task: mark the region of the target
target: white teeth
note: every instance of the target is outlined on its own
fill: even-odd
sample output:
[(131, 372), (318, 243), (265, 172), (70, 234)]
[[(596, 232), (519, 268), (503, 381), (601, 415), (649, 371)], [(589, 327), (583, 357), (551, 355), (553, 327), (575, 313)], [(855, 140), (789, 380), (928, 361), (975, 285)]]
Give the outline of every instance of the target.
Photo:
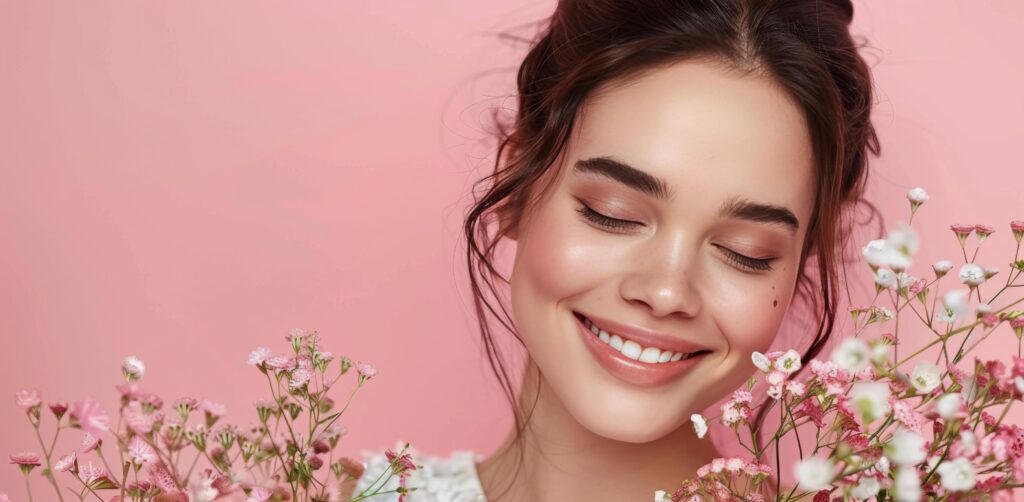
[(620, 352), (627, 357), (635, 360), (639, 359), (640, 356), (643, 349), (639, 344), (631, 340), (626, 340), (623, 344)]
[(688, 354), (677, 352), (668, 351), (654, 347), (643, 347), (635, 341), (625, 339), (616, 334), (611, 334), (606, 331), (600, 329), (588, 320), (585, 320), (585, 324), (591, 332), (598, 336), (601, 341), (609, 345), (631, 359), (647, 363), (660, 363), (673, 362), (688, 358), (694, 354), (692, 353)]

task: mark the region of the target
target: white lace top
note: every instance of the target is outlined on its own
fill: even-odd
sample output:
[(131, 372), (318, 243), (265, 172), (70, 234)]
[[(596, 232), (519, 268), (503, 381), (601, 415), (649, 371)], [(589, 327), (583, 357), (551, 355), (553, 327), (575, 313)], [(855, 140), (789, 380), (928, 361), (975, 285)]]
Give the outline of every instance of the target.
[[(418, 487), (404, 499), (408, 502), (486, 502), (482, 485), (477, 474), (475, 463), (483, 459), (480, 455), (468, 450), (455, 451), (446, 457), (423, 454), (410, 447), (407, 451), (418, 468), (412, 472), (405, 482), (408, 488)], [(376, 487), (388, 476), (389, 463), (383, 451), (362, 450), (364, 470), (352, 495), (358, 495), (376, 481)], [(373, 502), (397, 502), (398, 494), (392, 492), (362, 499)], [(392, 475), (381, 491), (395, 490), (399, 485), (397, 476)], [(404, 443), (400, 442), (393, 451), (398, 452)]]

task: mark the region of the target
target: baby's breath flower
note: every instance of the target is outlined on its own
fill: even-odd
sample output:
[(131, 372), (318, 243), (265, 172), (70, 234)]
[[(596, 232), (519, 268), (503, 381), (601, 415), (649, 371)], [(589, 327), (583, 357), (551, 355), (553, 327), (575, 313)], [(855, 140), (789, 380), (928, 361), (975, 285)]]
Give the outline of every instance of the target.
[(134, 356), (129, 356), (122, 360), (122, 371), (128, 382), (139, 380), (143, 377), (145, 370), (145, 365), (141, 360)]
[(903, 427), (898, 427), (886, 444), (885, 442), (884, 449), (886, 457), (894, 464), (902, 466), (910, 466), (915, 465), (923, 461), (926, 457), (925, 444), (925, 440), (921, 435), (914, 432)]
[(794, 468), (794, 474), (801, 488), (808, 491), (817, 491), (827, 488), (832, 482), (834, 475), (834, 463), (829, 459), (814, 457), (807, 457), (798, 462)]
[(703, 438), (707, 432), (708, 428), (706, 420), (701, 414), (692, 414), (690, 418), (698, 438)]
[(1014, 236), (1015, 240), (1019, 243), (1024, 235), (1024, 221), (1015, 220), (1010, 222), (1010, 226)]
[(923, 361), (917, 363), (911, 374), (911, 383), (918, 392), (925, 395), (941, 385), (942, 377), (942, 369), (936, 365)]
[(972, 464), (970, 460), (964, 457), (960, 457), (955, 459), (946, 461), (939, 464), (936, 470), (939, 474), (941, 483), (947, 490), (955, 492), (960, 491), (968, 491), (975, 487), (976, 482)]
[(971, 263), (967, 263), (960, 268), (959, 275), (960, 281), (972, 288), (978, 286), (984, 282), (986, 278), (985, 276), (984, 269), (979, 265)]
[(890, 393), (888, 385), (880, 382), (856, 382), (851, 386), (850, 393), (850, 403), (860, 414), (864, 424), (870, 423), (888, 413), (891, 409), (888, 400)]
[(774, 367), (778, 370), (790, 375), (799, 370), (801, 366), (801, 355), (796, 351), (790, 348), (775, 361)]
[(896, 276), (892, 270), (884, 268), (880, 268), (875, 272), (874, 281), (879, 290), (884, 289), (892, 289), (897, 280)]
[(960, 290), (952, 290), (945, 293), (943, 297), (943, 305), (948, 309), (957, 317), (966, 317), (970, 311), (968, 300), (968, 291)]
[(961, 224), (954, 224), (949, 227), (956, 235), (962, 247), (965, 242), (967, 238), (975, 229), (975, 225)]
[(922, 494), (919, 475), (917, 469), (912, 466), (898, 468), (894, 478), (894, 497), (897, 502), (919, 502)]
[(869, 349), (866, 343), (859, 338), (849, 337), (842, 340), (842, 342), (833, 349), (831, 353), (831, 360), (836, 363), (839, 367), (851, 372), (856, 373), (865, 367), (869, 362)]
[(910, 201), (911, 205), (912, 211), (916, 211), (917, 207), (918, 207), (929, 199), (927, 192), (921, 187), (915, 187), (907, 192), (906, 197)]
[(751, 356), (752, 361), (755, 366), (760, 370), (765, 373), (771, 372), (771, 362), (765, 355), (758, 351), (754, 351)]
[(943, 276), (952, 269), (953, 265), (952, 261), (946, 260), (942, 260), (935, 262), (932, 266), (933, 270), (937, 278), (939, 278)]

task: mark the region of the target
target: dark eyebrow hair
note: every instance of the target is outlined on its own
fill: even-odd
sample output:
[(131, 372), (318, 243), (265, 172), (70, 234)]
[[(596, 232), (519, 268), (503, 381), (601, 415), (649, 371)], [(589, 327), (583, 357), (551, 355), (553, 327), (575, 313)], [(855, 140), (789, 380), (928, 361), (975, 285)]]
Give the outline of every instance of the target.
[[(606, 156), (578, 160), (573, 167), (576, 172), (599, 175), (619, 182), (631, 188), (653, 197), (666, 200), (674, 197), (674, 193), (664, 180), (631, 166), (624, 162)], [(738, 196), (734, 196), (723, 203), (719, 209), (718, 217), (747, 220), (755, 222), (782, 225), (793, 233), (799, 228), (799, 221), (792, 211), (785, 207), (781, 206), (754, 202)]]

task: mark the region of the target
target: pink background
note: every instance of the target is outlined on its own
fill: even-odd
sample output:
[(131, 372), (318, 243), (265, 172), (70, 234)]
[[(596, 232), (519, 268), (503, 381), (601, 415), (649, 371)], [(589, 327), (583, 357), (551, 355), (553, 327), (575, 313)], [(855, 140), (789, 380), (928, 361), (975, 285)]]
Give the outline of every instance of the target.
[[(440, 454), (467, 447), (490, 454), (512, 424), (504, 401), (482, 357), (464, 276), (460, 224), (472, 181), (492, 167), (492, 151), (484, 133), (490, 109), (504, 104), (524, 49), (496, 35), (549, 14), (555, 2), (438, 0), (427, 2), (368, 2), (291, 3), (265, 2), (0, 2), (0, 150), (4, 156), (0, 186), (0, 372), (0, 454), (39, 449), (12, 394), (36, 386), (47, 400), (95, 397), (114, 413), (120, 359), (135, 354), (149, 365), (143, 384), (169, 401), (186, 394), (227, 404), (231, 421), (246, 424), (254, 414), (248, 404), (265, 394), (260, 375), (244, 363), (247, 352), (257, 344), (285, 350), (283, 336), (292, 326), (320, 330), (329, 350), (376, 364), (380, 376), (358, 395), (343, 424), (350, 429), (346, 454), (408, 440), (423, 451)], [(933, 198), (914, 219), (926, 244), (917, 273), (934, 260), (960, 256), (948, 223), (987, 223), (998, 229), (979, 256), (980, 263), (1000, 267), (1002, 283), (1013, 244), (1007, 221), (1022, 218), (1019, 148), (1024, 112), (1024, 5), (1011, 1), (858, 1), (853, 31), (868, 38), (878, 91), (876, 115), (884, 155), (874, 163), (870, 195), (892, 223), (906, 215), (905, 190), (921, 184)], [(20, 473), (11, 465), (0, 470), (0, 491), (24, 499)], [(1008, 330), (984, 348), (992, 356), (1017, 344)], [(37, 494), (47, 487), (34, 475)]]

